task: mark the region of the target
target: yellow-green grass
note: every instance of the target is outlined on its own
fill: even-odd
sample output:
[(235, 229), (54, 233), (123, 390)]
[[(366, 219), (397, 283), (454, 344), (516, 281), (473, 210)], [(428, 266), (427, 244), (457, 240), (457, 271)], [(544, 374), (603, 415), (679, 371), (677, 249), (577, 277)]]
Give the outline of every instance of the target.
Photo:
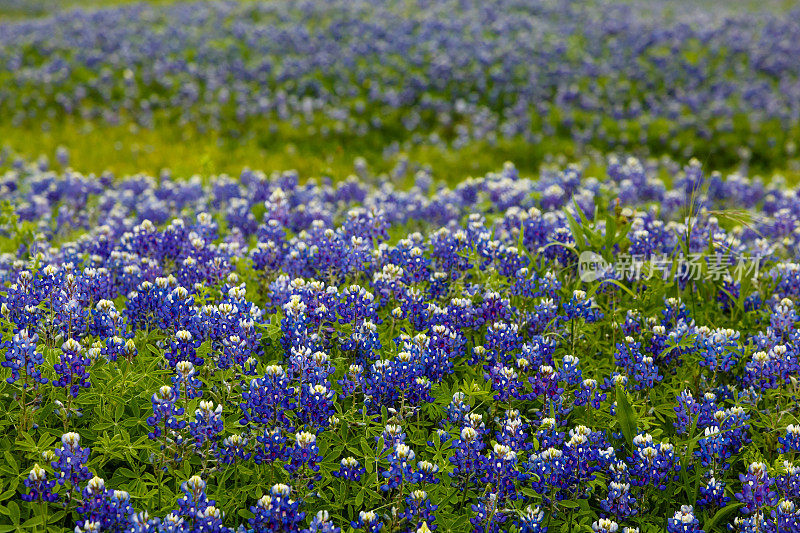
[[(0, 146), (7, 146), (15, 153), (30, 159), (46, 154), (53, 163), (56, 150), (61, 145), (69, 150), (71, 168), (85, 173), (109, 170), (120, 176), (141, 172), (154, 175), (167, 168), (176, 176), (227, 174), (237, 175), (245, 168), (270, 171), (296, 169), (303, 178), (328, 176), (335, 180), (344, 178), (353, 173), (355, 158), (364, 157), (373, 173), (388, 172), (397, 162), (397, 156), (384, 157), (383, 149), (397, 137), (376, 133), (361, 137), (344, 133), (324, 137), (305, 125), (299, 128), (284, 124), (271, 125), (266, 121), (248, 124), (240, 135), (227, 134), (216, 131), (203, 132), (193, 126), (179, 126), (173, 122), (163, 121), (153, 128), (143, 128), (131, 125), (111, 125), (89, 122), (72, 117), (62, 117), (43, 128), (41, 124), (15, 126), (0, 120)], [(494, 144), (474, 142), (457, 149), (426, 145), (401, 145), (401, 153), (405, 154), (413, 165), (430, 165), (435, 177), (453, 184), (469, 176), (477, 176), (501, 168), (504, 161), (512, 161), (525, 174), (535, 173), (543, 163), (559, 157), (567, 161), (574, 161), (588, 154), (566, 136), (543, 137), (536, 145), (519, 138), (501, 140)], [(768, 177), (782, 173), (790, 183), (800, 182), (800, 171), (795, 160), (786, 165), (755, 167), (751, 173)], [(705, 163), (708, 170), (733, 171), (736, 165), (720, 165), (710, 156), (699, 151), (693, 155)]]
[[(304, 127), (301, 132), (287, 125), (280, 125), (275, 132), (270, 132), (267, 124), (249, 127), (244, 135), (234, 137), (218, 132), (201, 132), (190, 126), (184, 128), (168, 122), (151, 129), (127, 125), (100, 125), (66, 117), (43, 129), (40, 125), (16, 126), (0, 122), (0, 144), (27, 158), (45, 155), (53, 162), (56, 149), (62, 145), (69, 150), (70, 159), (69, 166), (84, 173), (108, 170), (120, 175), (142, 172), (154, 175), (167, 168), (176, 176), (225, 174), (238, 175), (245, 167), (266, 171), (296, 169), (303, 178), (328, 176), (335, 180), (344, 178), (353, 173), (355, 158), (364, 157), (373, 173), (388, 172), (397, 163), (397, 156), (384, 157), (383, 150), (391, 141), (380, 135), (360, 137), (343, 134), (327, 138), (311, 133)], [(505, 161), (513, 161), (521, 171), (534, 172), (552, 155), (562, 155), (571, 160), (579, 155), (572, 141), (551, 137), (535, 145), (519, 139), (504, 140), (493, 145), (483, 142), (475, 142), (459, 149), (444, 149), (431, 145), (409, 146), (400, 152), (407, 156), (412, 165), (431, 165), (435, 178), (455, 183), (465, 178), (500, 169)]]

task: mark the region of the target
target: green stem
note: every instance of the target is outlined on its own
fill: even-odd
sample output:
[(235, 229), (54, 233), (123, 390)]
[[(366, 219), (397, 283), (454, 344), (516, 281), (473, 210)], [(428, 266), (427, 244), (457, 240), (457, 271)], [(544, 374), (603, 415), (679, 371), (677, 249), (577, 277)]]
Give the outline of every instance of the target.
[(42, 527), (43, 525), (43, 531), (46, 533), (48, 529), (48, 522), (49, 518), (48, 513), (48, 506), (47, 502), (43, 501), (42, 502), (42, 510), (43, 522)]
[(21, 436), (23, 432), (28, 432), (27, 415), (27, 405), (26, 394), (28, 381), (28, 377), (27, 368), (25, 370), (25, 377), (22, 388), (21, 395), (21, 402), (20, 425), (22, 430), (19, 436)]

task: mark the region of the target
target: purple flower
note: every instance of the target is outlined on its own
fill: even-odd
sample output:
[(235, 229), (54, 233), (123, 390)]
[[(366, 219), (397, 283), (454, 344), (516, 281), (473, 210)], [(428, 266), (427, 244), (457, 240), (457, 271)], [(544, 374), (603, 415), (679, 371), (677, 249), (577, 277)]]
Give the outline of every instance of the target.
[(90, 453), (90, 449), (80, 447), (80, 435), (74, 432), (64, 433), (61, 439), (62, 446), (54, 451), (57, 460), (50, 463), (52, 468), (57, 472), (59, 485), (63, 485), (68, 481), (73, 489), (77, 487), (80, 482), (90, 479), (92, 475), (86, 466)]
[(348, 481), (360, 481), (361, 477), (366, 471), (354, 457), (345, 457), (340, 462), (340, 470), (331, 472), (333, 476)]
[(256, 516), (247, 520), (255, 533), (268, 533), (280, 531), (290, 533), (296, 533), (300, 531), (300, 522), (305, 518), (305, 512), (301, 512), (299, 508), (302, 502), (290, 498), (291, 487), (284, 484), (277, 484), (272, 486), (269, 493), (260, 498), (255, 506), (251, 506), (250, 511)]
[(38, 337), (35, 333), (31, 336), (26, 329), (22, 329), (12, 337), (11, 341), (4, 342), (1, 346), (6, 349), (5, 361), (0, 362), (0, 366), (11, 368), (11, 376), (5, 380), (12, 384), (22, 378), (24, 388), (31, 386), (35, 388), (40, 384), (45, 384), (48, 380), (42, 376), (39, 366), (43, 364), (43, 355), (36, 351)]
[(703, 531), (699, 525), (699, 520), (695, 517), (693, 507), (688, 505), (683, 505), (680, 510), (675, 513), (673, 517), (667, 520), (667, 529), (668, 533), (703, 533)]
[(60, 496), (51, 490), (56, 486), (56, 480), (48, 480), (46, 471), (36, 463), (23, 483), (28, 488), (28, 492), (21, 494), (20, 498), (24, 501), (29, 502), (37, 501), (48, 502), (56, 502)]
[(357, 520), (351, 522), (352, 527), (357, 530), (362, 530), (369, 533), (377, 533), (383, 528), (384, 524), (379, 519), (377, 514), (373, 511), (360, 511)]
[(76, 399), (81, 388), (89, 388), (91, 385), (89, 381), (89, 367), (91, 362), (79, 342), (69, 338), (62, 346), (62, 350), (60, 356), (60, 363), (55, 364), (54, 368), (59, 377), (53, 381), (53, 386), (65, 388), (70, 396)]
[(767, 471), (767, 466), (763, 463), (754, 462), (749, 465), (746, 474), (739, 474), (739, 478), (742, 484), (742, 491), (735, 494), (736, 499), (743, 503), (742, 511), (746, 514), (752, 514), (766, 507), (772, 506), (776, 504), (778, 500), (777, 494), (773, 490), (775, 480), (770, 477)]

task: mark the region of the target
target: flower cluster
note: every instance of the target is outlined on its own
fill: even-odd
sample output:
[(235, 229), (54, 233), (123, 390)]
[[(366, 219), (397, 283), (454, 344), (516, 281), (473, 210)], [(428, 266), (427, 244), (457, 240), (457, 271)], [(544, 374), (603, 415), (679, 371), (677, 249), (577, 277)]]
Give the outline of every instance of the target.
[[(238, 179), (220, 176), (215, 180), (100, 176), (42, 170), (22, 161), (0, 176), (0, 186), (21, 220), (37, 220), (41, 230), (13, 256), (0, 255), (0, 308), (9, 427), (22, 428), (10, 455), (25, 471), (18, 484), (25, 520), (54, 511), (82, 531), (335, 531), (345, 525), (363, 531), (435, 531), (455, 528), (454, 516), (473, 531), (554, 531), (575, 520), (600, 532), (664, 529), (683, 533), (696, 532), (723, 508), (734, 532), (791, 530), (798, 521), (800, 470), (792, 464), (800, 448), (797, 397), (800, 345), (795, 304), (800, 297), (800, 235), (792, 218), (800, 209), (797, 192), (741, 177), (705, 176), (701, 165), (610, 158), (607, 180), (587, 178), (580, 166), (548, 167), (536, 178), (525, 177), (512, 165), (449, 187), (421, 168), (410, 191), (362, 180), (301, 182), (299, 174), (244, 171)], [(650, 284), (620, 276), (583, 281), (574, 251), (603, 246), (608, 256), (631, 252), (648, 258), (648, 269), (685, 249), (703, 258), (702, 274), (725, 267), (728, 278), (700, 282), (673, 264)], [(731, 196), (745, 199), (752, 226), (736, 226), (716, 217)], [(765, 261), (755, 280), (733, 276), (746, 256)], [(49, 445), (55, 426), (64, 426), (61, 444), (43, 460), (32, 455)], [(244, 490), (252, 493), (245, 508), (238, 503)]]

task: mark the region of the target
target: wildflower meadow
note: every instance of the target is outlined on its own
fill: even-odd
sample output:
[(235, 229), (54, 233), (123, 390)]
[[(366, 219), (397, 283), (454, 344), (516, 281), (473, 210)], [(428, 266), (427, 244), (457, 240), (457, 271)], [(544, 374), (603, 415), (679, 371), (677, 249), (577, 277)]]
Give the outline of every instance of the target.
[(567, 533), (800, 533), (800, 156), (800, 10), (782, 2), (729, 5), (685, 1), (419, 0), (73, 2), (0, 0), (0, 532)]

